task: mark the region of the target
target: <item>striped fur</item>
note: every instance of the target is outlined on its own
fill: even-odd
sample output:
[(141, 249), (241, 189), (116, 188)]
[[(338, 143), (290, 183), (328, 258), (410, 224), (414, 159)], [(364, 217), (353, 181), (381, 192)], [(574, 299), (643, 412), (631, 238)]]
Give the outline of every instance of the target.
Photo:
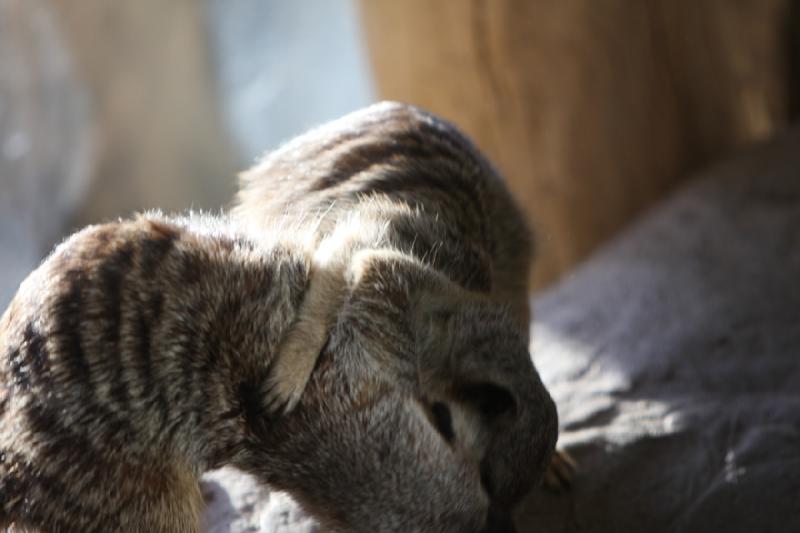
[[(320, 313), (334, 308), (338, 315), (314, 321), (320, 329), (303, 337), (335, 340), (339, 331), (331, 326), (351, 315), (363, 334), (373, 333), (375, 340), (361, 350), (374, 364), (369, 379), (420, 400), (428, 417), (436, 424), (438, 416), (447, 418), (449, 447), (476, 472), (485, 486), (477, 490), (490, 493), (490, 523), (509, 524), (510, 510), (538, 479), (553, 449), (556, 432), (555, 408), (532, 366), (527, 349), (529, 318), (527, 279), (533, 244), (522, 215), (496, 170), (454, 126), (412, 106), (385, 102), (352, 114), (291, 141), (244, 175), (234, 218), (267, 232), (276, 227), (307, 227), (312, 221), (318, 249), (334, 248), (349, 277), (361, 272), (362, 301), (348, 300), (343, 309), (335, 291), (325, 288), (315, 292), (313, 268), (307, 301)], [(275, 389), (267, 392), (271, 404), (291, 406), (299, 399), (305, 380), (297, 378), (312, 368), (323, 342), (319, 341), (309, 349), (280, 353), (271, 370)], [(419, 448), (417, 460), (432, 471), (439, 460)], [(416, 338), (413, 348), (404, 348), (404, 319)], [(315, 502), (312, 507), (348, 508), (346, 501)], [(372, 487), (393, 477), (386, 472), (369, 481)], [(379, 520), (372, 530), (395, 531)], [(431, 494), (432, 486), (419, 486), (422, 494)], [(414, 485), (403, 476), (395, 483)], [(462, 502), (472, 497), (462, 493)]]
[(274, 488), (287, 490), (331, 531), (512, 532), (511, 509), (542, 475), (553, 450), (556, 433), (555, 409), (532, 364), (527, 349), (527, 273), (531, 241), (521, 216), (495, 171), (455, 128), (412, 107), (386, 103), (349, 116), (289, 143), (247, 174), (233, 218), (141, 216), (137, 219), (87, 228), (64, 242), (24, 283), (0, 322), (0, 523), (14, 531), (91, 532), (198, 532), (199, 475), (226, 463), (243, 469)]
[(0, 405), (0, 521), (40, 527), (45, 531), (89, 531), (196, 532), (200, 504), (198, 474), (231, 461), (243, 439), (244, 411), (241, 388), (256, 388), (283, 332), (289, 327), (305, 286), (308, 267), (303, 257), (285, 249), (257, 250), (251, 242), (221, 233), (201, 220), (172, 220), (148, 215), (137, 220), (87, 228), (61, 245), (44, 264), (25, 281), (0, 323)]

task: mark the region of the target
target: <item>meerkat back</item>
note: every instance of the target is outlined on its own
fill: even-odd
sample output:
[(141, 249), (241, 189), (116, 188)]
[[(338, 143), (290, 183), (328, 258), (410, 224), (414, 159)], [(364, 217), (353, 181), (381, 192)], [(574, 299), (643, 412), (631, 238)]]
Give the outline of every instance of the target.
[[(532, 254), (532, 237), (524, 218), (500, 175), (469, 139), (451, 124), (414, 106), (390, 102), (383, 102), (345, 116), (300, 136), (268, 155), (262, 162), (243, 174), (233, 217), (262, 228), (308, 223), (315, 225), (320, 236), (328, 233), (343, 219), (357, 212), (403, 205), (414, 211), (404, 222), (396, 217), (387, 237), (393, 246), (407, 247), (406, 251), (434, 262), (434, 266), (468, 289), (489, 291), (511, 306), (521, 328), (526, 332), (529, 326), (528, 277)], [(442, 248), (454, 242), (457, 248), (448, 256)], [(392, 217), (385, 213), (377, 217), (382, 224)]]

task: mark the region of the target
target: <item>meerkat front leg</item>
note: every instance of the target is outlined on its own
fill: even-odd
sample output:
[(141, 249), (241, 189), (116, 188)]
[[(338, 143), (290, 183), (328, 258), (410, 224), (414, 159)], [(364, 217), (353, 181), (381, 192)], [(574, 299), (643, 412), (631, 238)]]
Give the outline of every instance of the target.
[[(365, 271), (371, 267), (393, 263), (413, 262), (410, 258), (396, 251), (367, 249), (356, 252), (351, 257), (345, 242), (343, 247), (341, 236), (335, 235), (322, 243), (314, 255), (310, 269), (309, 284), (295, 322), (281, 343), (269, 369), (262, 393), (267, 411), (276, 414), (286, 414), (296, 407), (306, 386), (343, 303), (346, 291), (359, 283)], [(414, 261), (416, 267), (422, 266)]]
[(316, 364), (317, 360), (327, 341), (328, 336), (343, 302), (346, 286), (345, 278), (347, 266), (341, 250), (333, 249), (332, 242), (323, 242), (314, 254), (311, 263), (308, 288), (299, 309), (296, 321), (279, 346), (276, 354), (270, 364), (269, 372), (262, 391), (265, 406), (268, 412), (279, 414), (285, 414), (291, 411), (298, 403)]
[(273, 360), (270, 364), (269, 374), (266, 380), (263, 393), (267, 410), (274, 413), (287, 413), (297, 405), (314, 368), (319, 355), (325, 345), (329, 333), (341, 304), (343, 288), (343, 278), (341, 273), (328, 269), (312, 269), (308, 290), (300, 307), (297, 320), (281, 343)]

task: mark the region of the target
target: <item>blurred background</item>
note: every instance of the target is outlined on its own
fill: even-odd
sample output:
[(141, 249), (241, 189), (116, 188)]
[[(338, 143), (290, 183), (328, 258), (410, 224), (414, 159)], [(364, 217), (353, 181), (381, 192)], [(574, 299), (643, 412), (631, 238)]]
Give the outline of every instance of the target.
[(711, 161), (782, 131), (797, 112), (797, 9), (791, 0), (572, 0), (361, 0), (191, 0), (116, 2), (97, 0), (0, 0), (0, 304), (3, 308), (21, 280), (63, 235), (85, 224), (116, 218), (147, 208), (220, 210), (229, 204), (236, 188), (236, 175), (266, 151), (310, 127), (383, 98), (419, 104), (462, 127), (502, 170), (537, 231), (540, 253), (532, 278), (539, 289), (558, 279), (655, 202)]

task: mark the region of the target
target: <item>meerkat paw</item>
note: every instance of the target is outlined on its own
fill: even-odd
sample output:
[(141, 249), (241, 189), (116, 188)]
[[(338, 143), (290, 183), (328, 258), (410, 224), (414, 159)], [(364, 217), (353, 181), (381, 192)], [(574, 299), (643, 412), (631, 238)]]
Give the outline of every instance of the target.
[(291, 333), (279, 351), (269, 369), (262, 393), (264, 406), (268, 413), (276, 415), (285, 415), (294, 409), (300, 400), (316, 364), (319, 353), (318, 342), (310, 342), (306, 333), (301, 328)]
[(578, 469), (576, 461), (565, 450), (556, 450), (552, 458), (544, 477), (543, 485), (546, 490), (553, 492), (562, 492), (569, 489), (572, 484), (572, 481)]
[(264, 406), (269, 414), (284, 415), (292, 411), (299, 402), (307, 384), (316, 361), (300, 358), (295, 358), (286, 362), (278, 361), (270, 368), (263, 392)]

